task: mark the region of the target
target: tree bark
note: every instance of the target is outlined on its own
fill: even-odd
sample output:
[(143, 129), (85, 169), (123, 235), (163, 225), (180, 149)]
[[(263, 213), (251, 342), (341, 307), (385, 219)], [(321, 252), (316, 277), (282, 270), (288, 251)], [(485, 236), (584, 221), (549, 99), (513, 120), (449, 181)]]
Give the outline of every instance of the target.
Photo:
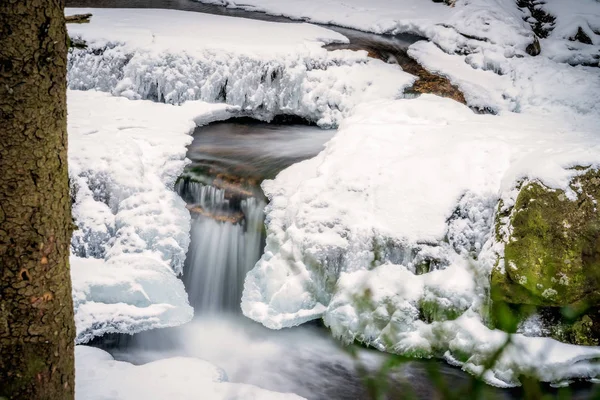
[(67, 166), (66, 106), (66, 71), (67, 39), (64, 15), (64, 0), (0, 0), (0, 398), (28, 400), (49, 399), (74, 399), (74, 325), (70, 275), (68, 261), (72, 226)]

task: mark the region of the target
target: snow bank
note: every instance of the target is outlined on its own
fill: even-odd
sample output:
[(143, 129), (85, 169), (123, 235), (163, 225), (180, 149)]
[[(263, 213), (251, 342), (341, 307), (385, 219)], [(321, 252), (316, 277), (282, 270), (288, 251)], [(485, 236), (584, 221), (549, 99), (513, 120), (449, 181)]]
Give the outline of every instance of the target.
[[(275, 180), (262, 183), (270, 202), (267, 211), (268, 238), (264, 256), (247, 276), (241, 308), (247, 316), (275, 329), (322, 317), (335, 335), (349, 341), (357, 339), (388, 351), (421, 356), (447, 355), (473, 373), (482, 366), (485, 354), (491, 354), (505, 335), (485, 328), (478, 313), (486, 300), (489, 275), (495, 256), (491, 238), (494, 210), (499, 198), (509, 196), (518, 181), (524, 178), (538, 179), (553, 188), (566, 188), (576, 165), (600, 165), (600, 138), (597, 131), (598, 115), (564, 119), (560, 113), (555, 116), (530, 114), (476, 115), (460, 103), (426, 94), (414, 100), (379, 101), (359, 106), (351, 117), (347, 118), (321, 154), (282, 171)], [(526, 363), (513, 352), (485, 379), (496, 385), (515, 385), (519, 374), (532, 371), (542, 379), (552, 380), (598, 373), (599, 348), (586, 351), (546, 340), (565, 354), (562, 360), (540, 360), (537, 348), (523, 336), (524, 352), (534, 361)], [(579, 362), (590, 358), (597, 360), (584, 368)], [(463, 349), (469, 357), (457, 357)]]
[(533, 42), (533, 34), (515, 2), (498, 0), (458, 0), (453, 8), (440, 2), (413, 0), (372, 0), (367, 3), (361, 0), (310, 0), (281, 2), (277, 0), (246, 0), (238, 2), (231, 0), (198, 0), (204, 3), (215, 4), (252, 11), (259, 11), (322, 24), (329, 24), (381, 34), (412, 33), (424, 36), (451, 52), (465, 51), (470, 52), (476, 48), (490, 44), (501, 46), (514, 52), (523, 52), (528, 44)]
[(556, 62), (544, 57), (504, 58), (495, 53), (485, 52), (466, 56), (446, 54), (431, 42), (421, 41), (410, 46), (408, 53), (426, 68), (431, 71), (447, 77), (462, 90), (469, 105), (499, 113), (508, 111), (523, 113), (549, 114), (561, 113), (565, 119), (570, 115), (586, 114), (592, 116), (600, 114), (600, 103), (594, 94), (600, 91), (600, 75), (597, 68), (587, 67), (574, 67)]
[(566, 2), (559, 0), (546, 0), (538, 6), (547, 13), (555, 18), (549, 36), (542, 41), (543, 54), (556, 61), (569, 63), (573, 65), (582, 64), (600, 67), (600, 6), (596, 0), (577, 0)]
[[(402, 0), (375, 0), (366, 5), (360, 0), (313, 0), (303, 1), (249, 0), (238, 3), (231, 0), (199, 0), (206, 3), (218, 4), (320, 23), (342, 26), (370, 32), (391, 34), (408, 32), (427, 37), (431, 43), (421, 42), (412, 45), (409, 53), (429, 70), (447, 77), (462, 90), (469, 105), (496, 112), (503, 110), (521, 112), (528, 104), (540, 105), (555, 96), (576, 108), (582, 86), (582, 80), (594, 80), (597, 70), (569, 70), (567, 66), (554, 65), (547, 60), (577, 65), (600, 66), (600, 10), (597, 0), (576, 0), (567, 2), (560, 0), (548, 0), (536, 2), (534, 7), (553, 17), (555, 21), (544, 28), (549, 32), (548, 38), (541, 38), (541, 57), (532, 59), (526, 50), (537, 40), (532, 28), (538, 22), (527, 8), (519, 8), (516, 1), (488, 0), (457, 0), (453, 7), (430, 1)], [(577, 92), (570, 93), (574, 83)], [(536, 91), (527, 90), (531, 85)]]
[(186, 147), (191, 141), (190, 133), (196, 125), (228, 117), (227, 106), (193, 102), (181, 107), (113, 97), (105, 93), (68, 91), (69, 170), (73, 202), (73, 216), (78, 228), (72, 238), (72, 274), (78, 341), (83, 342), (107, 332), (122, 332), (131, 333), (151, 328), (177, 325), (188, 321), (193, 316), (183, 285), (176, 275), (181, 273), (189, 242), (190, 217), (184, 202), (171, 188), (185, 166)]
[(242, 112), (267, 120), (278, 114), (295, 114), (316, 122), (323, 126), (335, 126), (360, 102), (382, 98), (397, 98), (415, 78), (399, 71), (397, 67), (367, 57), (366, 52), (355, 52), (344, 50), (329, 52), (322, 48), (323, 44), (348, 41), (345, 37), (332, 31), (309, 24), (284, 24), (168, 10), (87, 9), (68, 9), (72, 13), (94, 12), (91, 24), (70, 24), (69, 29), (70, 36), (82, 38), (89, 45), (87, 50), (74, 50), (70, 55), (68, 71), (69, 87), (73, 89), (97, 89), (133, 99), (147, 99), (174, 104), (179, 104), (191, 100), (222, 102), (240, 107)]
[(135, 400), (139, 399), (152, 400), (175, 399), (182, 400), (203, 399), (220, 400), (251, 400), (255, 399), (274, 400), (298, 400), (303, 399), (297, 395), (272, 392), (250, 385), (227, 382), (227, 376), (223, 370), (207, 362), (195, 358), (177, 357), (165, 359), (137, 366), (126, 362), (115, 361), (110, 354), (100, 349), (84, 346), (75, 346), (76, 372), (76, 400), (99, 400), (103, 399), (120, 400)]

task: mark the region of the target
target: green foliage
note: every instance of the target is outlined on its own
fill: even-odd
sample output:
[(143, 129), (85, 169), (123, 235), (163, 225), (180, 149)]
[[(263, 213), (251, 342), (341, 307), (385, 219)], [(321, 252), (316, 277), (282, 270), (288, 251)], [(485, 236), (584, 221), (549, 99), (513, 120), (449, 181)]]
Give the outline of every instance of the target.
[(459, 317), (466, 310), (459, 309), (453, 306), (448, 306), (444, 305), (434, 299), (421, 299), (419, 302), (419, 308), (421, 313), (422, 319), (426, 322), (430, 323), (434, 321), (446, 321), (453, 320)]

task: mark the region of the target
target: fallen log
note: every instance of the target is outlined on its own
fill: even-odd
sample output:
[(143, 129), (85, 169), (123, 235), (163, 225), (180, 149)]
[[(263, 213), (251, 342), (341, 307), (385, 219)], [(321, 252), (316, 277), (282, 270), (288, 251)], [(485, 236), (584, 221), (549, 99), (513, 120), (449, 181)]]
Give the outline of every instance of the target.
[(65, 16), (65, 22), (68, 23), (89, 23), (92, 16), (92, 14), (91, 13), (88, 13), (84, 14), (78, 14), (67, 16)]

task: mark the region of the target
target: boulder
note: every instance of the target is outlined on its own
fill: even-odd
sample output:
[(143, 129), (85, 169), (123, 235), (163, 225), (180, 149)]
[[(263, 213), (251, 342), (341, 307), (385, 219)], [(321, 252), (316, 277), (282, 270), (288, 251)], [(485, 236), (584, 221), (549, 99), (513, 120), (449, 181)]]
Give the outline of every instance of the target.
[[(540, 308), (557, 310), (554, 314), (566, 316), (554, 323), (554, 327), (561, 325), (561, 329), (551, 329), (552, 335), (560, 340), (572, 342), (586, 342), (576, 338), (599, 337), (598, 326), (594, 321), (600, 305), (600, 210), (598, 202), (600, 198), (600, 170), (579, 168), (582, 172), (572, 180), (568, 191), (552, 189), (537, 181), (527, 181), (522, 184), (514, 206), (499, 213), (497, 229), (498, 239), (504, 243), (504, 262), (493, 270), (491, 278), (491, 296), (494, 303), (525, 307), (529, 310)], [(560, 336), (560, 331), (569, 333)]]

